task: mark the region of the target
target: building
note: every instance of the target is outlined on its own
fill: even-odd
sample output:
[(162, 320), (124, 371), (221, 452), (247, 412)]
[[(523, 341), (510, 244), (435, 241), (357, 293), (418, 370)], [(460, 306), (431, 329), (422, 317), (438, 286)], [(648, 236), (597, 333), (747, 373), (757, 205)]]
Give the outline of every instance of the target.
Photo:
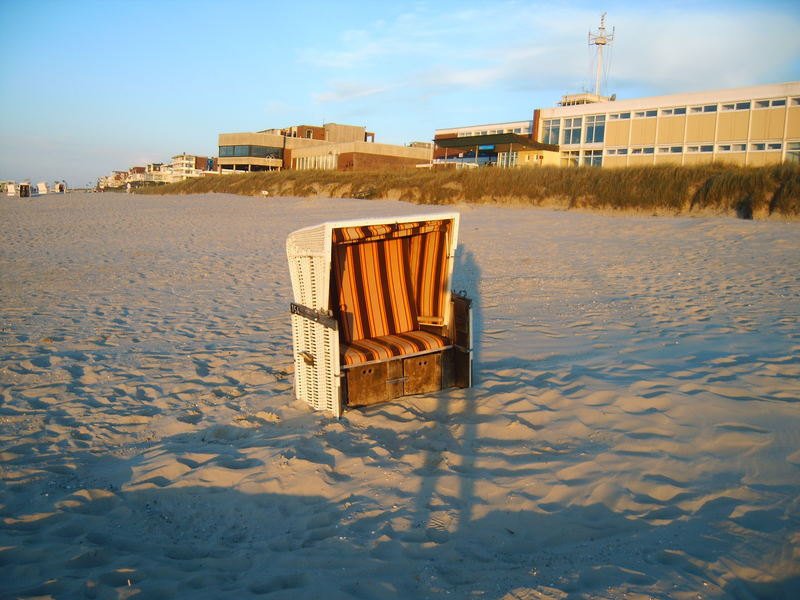
[(558, 146), (538, 142), (533, 138), (534, 122), (529, 120), (514, 122), (436, 130), (434, 141), (435, 146), (433, 160), (435, 166), (445, 165), (459, 167), (494, 166), (510, 167), (515, 166), (551, 166), (559, 164)]
[(421, 163), (429, 164), (431, 157), (431, 149), (375, 143), (375, 134), (362, 127), (329, 123), (320, 126), (299, 125), (281, 129), (271, 129), (253, 133), (231, 133), (219, 134), (219, 167), (221, 172), (242, 172), (288, 169), (326, 169), (349, 170), (388, 169), (413, 167)]
[[(692, 165), (717, 162), (754, 166), (800, 161), (800, 81), (776, 84), (624, 100), (616, 100), (593, 94), (565, 96), (559, 106), (535, 110), (531, 121), (436, 130), (437, 158), (445, 147), (438, 141), (456, 134), (461, 136), (484, 135), (513, 127), (523, 129), (529, 124), (532, 140), (550, 147), (556, 147), (560, 166), (591, 166), (620, 167), (650, 165)], [(531, 162), (521, 160), (525, 151), (509, 149), (509, 157), (497, 164), (518, 166)]]
[(203, 156), (190, 155), (183, 153), (178, 155), (171, 157), (172, 161), (167, 171), (172, 174), (172, 181), (178, 181), (193, 177), (198, 177), (206, 173), (216, 172), (217, 168), (217, 159)]

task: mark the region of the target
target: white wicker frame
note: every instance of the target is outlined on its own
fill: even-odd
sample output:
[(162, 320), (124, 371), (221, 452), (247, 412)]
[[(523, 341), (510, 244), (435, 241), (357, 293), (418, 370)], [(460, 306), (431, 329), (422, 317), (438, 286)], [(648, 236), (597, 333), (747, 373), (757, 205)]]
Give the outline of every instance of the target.
[[(295, 394), (314, 409), (331, 411), (337, 418), (343, 411), (339, 337), (336, 323), (326, 323), (333, 314), (330, 299), (330, 287), (332, 244), (332, 231), (337, 228), (443, 220), (452, 220), (447, 261), (447, 289), (451, 289), (453, 268), (458, 237), (459, 213), (438, 213), (421, 215), (328, 222), (294, 231), (287, 238), (286, 247), (294, 298), (294, 302), (317, 313), (319, 321), (293, 312), (291, 317), (294, 352)], [(449, 323), (451, 319), (451, 302), (446, 302), (444, 322)]]

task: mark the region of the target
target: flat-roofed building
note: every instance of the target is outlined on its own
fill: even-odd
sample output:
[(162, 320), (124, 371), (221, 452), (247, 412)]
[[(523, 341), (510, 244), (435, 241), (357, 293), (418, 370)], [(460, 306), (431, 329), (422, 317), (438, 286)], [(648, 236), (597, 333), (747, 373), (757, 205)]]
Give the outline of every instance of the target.
[[(593, 166), (616, 167), (651, 165), (690, 165), (717, 162), (754, 166), (800, 161), (800, 81), (776, 84), (622, 100), (613, 100), (589, 94), (566, 96), (558, 107), (535, 109), (531, 125), (531, 136), (534, 141), (551, 146), (557, 146), (560, 166)], [(466, 136), (508, 128), (508, 122), (500, 124), (437, 130), (436, 137)], [(513, 165), (522, 164), (518, 156), (504, 162)]]
[(332, 123), (326, 123), (322, 127), (301, 125), (280, 129), (272, 129), (251, 133), (228, 133), (219, 135), (219, 166), (222, 172), (257, 171), (287, 169), (322, 169), (355, 170), (404, 168), (430, 162), (431, 149), (374, 143), (375, 134), (362, 127)]

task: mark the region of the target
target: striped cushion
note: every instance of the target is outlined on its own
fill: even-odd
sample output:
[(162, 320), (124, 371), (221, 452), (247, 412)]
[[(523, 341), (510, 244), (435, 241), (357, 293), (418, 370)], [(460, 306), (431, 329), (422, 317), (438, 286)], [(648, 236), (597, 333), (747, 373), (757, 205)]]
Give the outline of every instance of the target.
[(402, 239), (389, 239), (380, 241), (334, 246), (332, 284), (336, 286), (333, 297), (337, 303), (341, 339), (344, 344), (357, 340), (380, 337), (417, 329), (418, 325), (411, 286), (410, 275)]
[(394, 239), (375, 242), (334, 246), (333, 284), (338, 288), (338, 310), (341, 338), (344, 343), (417, 329), (417, 312), (411, 292), (411, 282), (402, 240)]
[(354, 365), (372, 361), (380, 360), (443, 348), (449, 344), (448, 340), (435, 334), (423, 331), (408, 331), (408, 332), (355, 341), (348, 345), (341, 345), (343, 365)]
[(418, 315), (422, 315), (430, 317), (444, 317), (444, 302), (447, 297), (447, 235), (445, 231), (438, 230), (413, 236), (407, 240), (411, 283)]
[(443, 231), (449, 228), (451, 221), (447, 220), (433, 220), (429, 221), (401, 223), (396, 223), (340, 228), (334, 229), (332, 233), (333, 244), (354, 243), (379, 240), (418, 235), (434, 231)]

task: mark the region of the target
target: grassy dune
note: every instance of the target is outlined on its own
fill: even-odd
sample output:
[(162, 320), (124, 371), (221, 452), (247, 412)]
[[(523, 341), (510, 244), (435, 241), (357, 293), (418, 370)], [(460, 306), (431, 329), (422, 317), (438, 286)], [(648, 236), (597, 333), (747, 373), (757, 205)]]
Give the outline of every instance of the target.
[(784, 165), (754, 168), (744, 168), (725, 165), (707, 165), (695, 167), (649, 167), (618, 169), (572, 168), (441, 170), (416, 169), (390, 172), (284, 171), (203, 177), (169, 185), (141, 189), (136, 192), (157, 194), (230, 193), (259, 196), (264, 190), (275, 196), (313, 196), (397, 199), (420, 204), (450, 204), (459, 203), (528, 205), (567, 209), (632, 211), (668, 215), (715, 214), (761, 219), (769, 218), (800, 219), (800, 165)]

